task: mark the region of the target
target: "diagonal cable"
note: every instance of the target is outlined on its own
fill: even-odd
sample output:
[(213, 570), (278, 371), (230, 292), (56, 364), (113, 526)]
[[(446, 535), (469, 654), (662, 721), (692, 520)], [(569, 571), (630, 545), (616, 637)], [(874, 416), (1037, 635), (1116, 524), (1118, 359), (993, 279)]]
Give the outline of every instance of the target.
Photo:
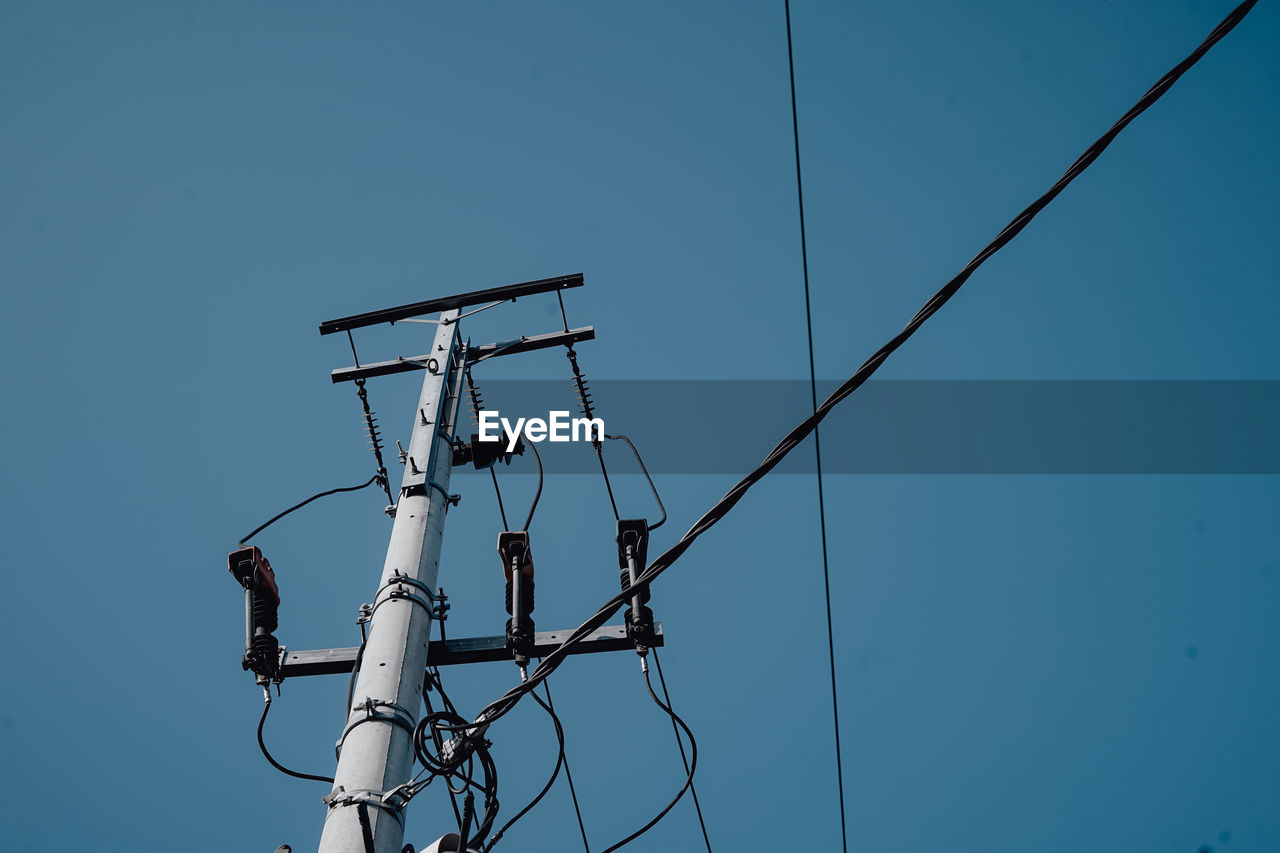
[(510, 711), (524, 694), (533, 689), (564, 661), (570, 649), (606, 622), (640, 587), (651, 583), (674, 564), (694, 542), (726, 516), (747, 492), (802, 442), (833, 409), (865, 383), (893, 352), (898, 349), (963, 286), (982, 264), (1016, 237), (1035, 216), (1094, 162), (1128, 124), (1162, 97), (1175, 82), (1241, 21), (1257, 2), (1247, 0), (1233, 10), (1192, 53), (1157, 81), (1122, 118), (1080, 156), (1048, 191), (1015, 217), (984, 249), (927, 301), (902, 330), (885, 343), (808, 416), (783, 437), (758, 466), (736, 483), (670, 547), (650, 563), (631, 588), (610, 598), (547, 656), (524, 682), (512, 688), (480, 711), (479, 722), (461, 728), (468, 730), (487, 725)]

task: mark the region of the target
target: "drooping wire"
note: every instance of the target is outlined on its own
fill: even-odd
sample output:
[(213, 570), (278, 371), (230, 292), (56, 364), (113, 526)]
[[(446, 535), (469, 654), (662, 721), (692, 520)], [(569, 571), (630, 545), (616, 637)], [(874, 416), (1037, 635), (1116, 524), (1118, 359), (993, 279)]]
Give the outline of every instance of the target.
[[(683, 764), (691, 779), (690, 790), (707, 851), (713, 853), (696, 788), (692, 781), (692, 776), (683, 744), (673, 716), (672, 723), (673, 731), (681, 756)], [(665, 682), (656, 646), (652, 650), (665, 702), (668, 708), (674, 707)]]
[[(371, 612), (371, 608), (367, 605), (362, 605), (360, 609), (360, 616), (357, 623), (361, 634), (361, 642), (359, 646), (348, 682), (343, 721), (344, 728), (349, 720), (357, 678), (360, 671), (367, 642), (367, 633), (364, 623)], [(335, 759), (340, 759), (341, 740), (334, 745)]]
[[(456, 710), (444, 690), (438, 666), (427, 672), (423, 682), (422, 696), (429, 716), (433, 716), (435, 712), (430, 696), (433, 683), (440, 694), (444, 710), (456, 714)], [(451, 785), (446, 785), (456, 822), (460, 825), (462, 821), (461, 813), (457, 805), (456, 793)], [(438, 731), (433, 729), (432, 734), (437, 754), (442, 750), (443, 742)], [(443, 640), (443, 621), (441, 627)]]
[(483, 853), (488, 853), (511, 827), (536, 806), (552, 788), (565, 761), (565, 739), (564, 732), (561, 722), (553, 709), (534, 691), (531, 695), (535, 701), (551, 718), (556, 734), (558, 745), (558, 752), (555, 766), (550, 777), (538, 794), (523, 808), (496, 832), (483, 849)]
[(336, 488), (318, 493), (312, 496), (274, 516), (239, 540), (239, 545), (242, 546), (256, 535), (282, 518), (320, 498), (338, 493), (357, 491), (365, 488), (378, 481), (378, 476), (376, 475), (358, 486)]
[[(569, 788), (584, 848), (585, 853), (591, 853), (579, 804), (568, 758), (566, 754), (564, 763), (566, 778)], [(549, 685), (549, 678), (543, 682), (549, 710), (554, 714), (554, 705)]]
[[(819, 430), (815, 422), (813, 430), (816, 470), (816, 480), (827, 630), (834, 744), (842, 849), (847, 853), (847, 839), (845, 805), (834, 648), (827, 536), (825, 524), (825, 507)], [(784, 2), (793, 129), (800, 238), (811, 393), (811, 410), (816, 416), (818, 406), (817, 395), (810, 290), (807, 256), (798, 118), (790, 9), (790, 0)]]
[(530, 441), (527, 445), (533, 454), (537, 465), (538, 475), (537, 487), (523, 529), (525, 531), (529, 530), (535, 512), (542, 492), (544, 481), (544, 473), (542, 461), (535, 442)]
[(661, 518), (657, 523), (646, 525), (649, 533), (663, 525), (667, 519), (667, 514), (653, 480), (648, 471), (639, 452), (629, 437), (624, 434), (612, 435), (605, 434), (605, 438), (611, 440), (623, 440), (630, 448), (642, 472), (646, 478), (652, 494), (657, 504), (661, 514)]
[(661, 820), (678, 802), (692, 784), (697, 762), (697, 745), (691, 730), (680, 717), (658, 698), (652, 687), (647, 669), (643, 673), (646, 688), (653, 701), (662, 710), (669, 715), (674, 724), (678, 724), (690, 741), (691, 760), (687, 766), (687, 776), (685, 782), (672, 800), (652, 819), (641, 828), (617, 843), (605, 849), (602, 853), (612, 853), (644, 834)]
[(271, 754), (265, 744), (263, 730), (272, 702), (271, 698), (264, 688), (265, 700), (263, 711), (257, 729), (257, 741), (263, 755), (274, 768), (285, 774), (295, 778), (322, 782), (331, 784), (335, 781), (332, 777), (308, 774), (294, 771), (280, 764)]
[(1247, 0), (1230, 13), (1191, 54), (1160, 79), (1114, 126), (1092, 144), (1049, 190), (1019, 214), (954, 277), (936, 292), (899, 333), (877, 350), (811, 414), (790, 431), (751, 472), (744, 476), (692, 525), (679, 540), (651, 562), (631, 590), (617, 594), (605, 602), (594, 615), (580, 625), (530, 673), (528, 678), (485, 707), (468, 729), (493, 722), (512, 709), (522, 696), (553, 672), (567, 656), (570, 649), (603, 624), (634, 594), (635, 588), (652, 582), (671, 566), (703, 535), (731, 511), (747, 492), (796, 448), (837, 405), (850, 396), (874, 374), (888, 357), (900, 347), (961, 288), (975, 270), (1010, 241), (1064, 189), (1089, 167), (1129, 123), (1163, 96), (1172, 84), (1239, 23), (1257, 1)]

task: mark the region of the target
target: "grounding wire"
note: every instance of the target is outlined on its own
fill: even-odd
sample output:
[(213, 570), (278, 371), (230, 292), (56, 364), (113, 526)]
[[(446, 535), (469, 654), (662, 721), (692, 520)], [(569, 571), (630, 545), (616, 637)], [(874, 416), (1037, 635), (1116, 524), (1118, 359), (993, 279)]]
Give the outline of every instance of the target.
[(276, 515), (239, 540), (239, 545), (242, 546), (256, 535), (282, 518), (316, 500), (323, 497), (338, 493), (357, 491), (365, 488), (378, 481), (379, 476), (375, 475), (369, 480), (358, 486), (336, 488), (318, 493)]
[[(842, 849), (847, 853), (847, 836), (836, 678), (831, 601), (828, 547), (825, 520), (825, 507), (819, 430), (815, 422), (813, 430), (823, 580), (828, 647), (835, 760)], [(812, 411), (816, 415), (818, 403), (817, 398), (813, 332), (804, 212), (802, 175), (790, 9), (790, 0), (784, 0), (795, 161), (800, 243), (803, 278), (805, 318), (806, 322)], [(693, 798), (697, 805), (696, 790)]]
[(630, 589), (607, 600), (595, 614), (580, 625), (529, 674), (528, 680), (510, 689), (480, 712), (481, 721), (461, 728), (470, 729), (489, 723), (510, 711), (517, 701), (563, 662), (570, 649), (603, 624), (627, 602), (637, 587), (651, 583), (680, 558), (699, 537), (713, 527), (739, 502), (749, 489), (780, 463), (840, 403), (862, 386), (876, 370), (959, 290), (977, 268), (1011, 240), (1064, 189), (1091, 165), (1127, 125), (1164, 95), (1175, 82), (1241, 21), (1258, 0), (1247, 0), (1231, 12), (1190, 55), (1159, 79), (1117, 123), (1087, 149), (1050, 189), (1017, 216), (953, 278), (934, 294), (900, 331), (871, 356), (806, 418), (790, 431), (752, 472), (748, 473), (691, 526), (679, 540), (651, 562)]
[[(696, 789), (696, 785), (690, 782), (690, 790), (705, 844), (707, 853), (713, 853)], [(662, 690), (664, 699), (668, 708), (673, 707), (665, 681), (656, 647), (650, 649), (654, 654), (654, 659)], [(686, 772), (690, 773), (689, 764), (683, 744), (673, 716), (672, 723), (673, 733), (677, 743)]]

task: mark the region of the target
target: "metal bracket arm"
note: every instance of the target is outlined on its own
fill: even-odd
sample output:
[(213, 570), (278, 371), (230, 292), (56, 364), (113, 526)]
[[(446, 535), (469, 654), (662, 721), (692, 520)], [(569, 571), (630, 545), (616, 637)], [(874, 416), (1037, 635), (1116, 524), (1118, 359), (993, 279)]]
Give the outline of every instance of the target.
[[(469, 347), (465, 356), (469, 363), (492, 357), (526, 352), (550, 347), (565, 346), (595, 338), (594, 326), (587, 326), (563, 332), (555, 332)], [(441, 368), (439, 360), (431, 354), (417, 356), (336, 369), (331, 372), (331, 382), (336, 383), (425, 369), (436, 374)]]
[(485, 289), (359, 314), (323, 322), (319, 327), (320, 334), (325, 335), (413, 317), (495, 301), (504, 301), (521, 297), (583, 286), (584, 282), (581, 272), (568, 275)]
[[(511, 652), (507, 649), (505, 635), (430, 641), (427, 664), (433, 666), (512, 660)], [(282, 669), (282, 677), (351, 673), (359, 647), (329, 649), (292, 651), (287, 654)], [(569, 650), (571, 654), (580, 654), (613, 651), (635, 651), (623, 624), (601, 627)], [(570, 630), (535, 633), (533, 656), (540, 657), (550, 654), (571, 634)], [(663, 630), (660, 622), (655, 627), (655, 646), (663, 646)]]

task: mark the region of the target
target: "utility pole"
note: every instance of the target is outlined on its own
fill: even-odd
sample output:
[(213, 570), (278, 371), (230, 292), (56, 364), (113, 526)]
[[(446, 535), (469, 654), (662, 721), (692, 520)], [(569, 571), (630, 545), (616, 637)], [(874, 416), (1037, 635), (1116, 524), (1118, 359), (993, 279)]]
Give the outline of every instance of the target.
[[(519, 630), (502, 635), (431, 641), (431, 622), (443, 600), (436, 592), (445, 516), (458, 497), (449, 493), (453, 465), (470, 463), (479, 471), (511, 455), (473, 435), (469, 444), (455, 437), (462, 391), (469, 368), (487, 359), (593, 340), (593, 327), (576, 328), (477, 345), (462, 341), (459, 320), (519, 298), (583, 286), (581, 273), (447, 296), (327, 321), (320, 325), (321, 335), (347, 333), (355, 356), (354, 329), (394, 322), (436, 323), (431, 351), (423, 355), (332, 370), (333, 383), (353, 381), (362, 389), (366, 379), (416, 370), (426, 371), (407, 450), (400, 455), (405, 469), (400, 489), (388, 511), (394, 521), (383, 570), (372, 604), (362, 609), (361, 623), (368, 622), (363, 644), (358, 647), (290, 651), (274, 638), (279, 593), (270, 566), (257, 547), (243, 547), (229, 555), (228, 567), (246, 592), (246, 647), (242, 663), (263, 687), (295, 677), (358, 672), (338, 744), (340, 751), (318, 853), (401, 853), (407, 804), (423, 783), (412, 783), (413, 743), (427, 667), (507, 660), (523, 664), (556, 651), (570, 631), (533, 632), (522, 593), (525, 573), (533, 582), (527, 531), (505, 531), (498, 537), (504, 572), (512, 572), (516, 600), (508, 605)], [(637, 625), (601, 626), (568, 651), (571, 655), (637, 649)], [(662, 630), (642, 606), (645, 647), (663, 645)], [(456, 835), (446, 834), (434, 849), (449, 851)], [(419, 319), (440, 311), (438, 320)]]
[(319, 849), (320, 853), (354, 853), (366, 850), (366, 834), (372, 834), (374, 853), (400, 853), (404, 834), (403, 803), (386, 795), (410, 780), (413, 751), (410, 739), (418, 718), (429, 645), (429, 636), (452, 469), (452, 442), (457, 416), (465, 358), (458, 335), (457, 309), (442, 312), (430, 355), (423, 358), (427, 370), (417, 408), (388, 549), (368, 628), (351, 707), (339, 742), (341, 750)]

